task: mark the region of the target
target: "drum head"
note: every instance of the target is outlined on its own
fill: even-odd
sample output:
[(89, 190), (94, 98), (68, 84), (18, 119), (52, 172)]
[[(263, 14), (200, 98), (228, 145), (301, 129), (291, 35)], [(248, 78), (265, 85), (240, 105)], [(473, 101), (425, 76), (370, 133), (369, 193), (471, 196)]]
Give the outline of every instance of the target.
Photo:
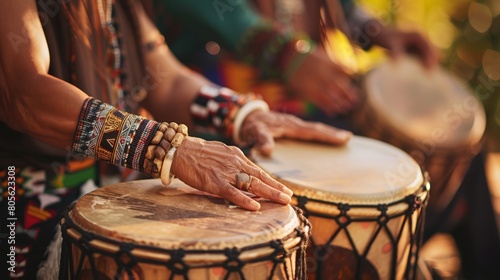
[(399, 149), (379, 141), (358, 136), (354, 136), (345, 146), (336, 146), (290, 141), (278, 141), (271, 157), (264, 157), (254, 150), (252, 157), (256, 164), (283, 183), (291, 187), (296, 195), (305, 196), (310, 198), (339, 203), (362, 204), (374, 205), (382, 203), (390, 203), (415, 193), (423, 184), (423, 176), (417, 163), (408, 155)]
[(281, 239), (293, 232), (299, 225), (299, 221), (293, 208), (289, 205), (282, 205), (261, 200), (261, 210), (254, 212), (245, 210), (227, 203), (222, 199), (199, 191), (188, 186), (177, 180), (167, 187), (163, 186), (159, 180), (144, 180), (123, 183), (107, 186), (87, 194), (78, 201), (70, 213), (70, 217), (78, 226), (87, 231), (121, 241), (167, 249), (192, 249), (211, 250), (246, 246), (264, 243), (276, 239)]
[(440, 68), (429, 70), (425, 69), (421, 63), (414, 58), (402, 57), (394, 61), (387, 61), (370, 72), (366, 77), (363, 84), (367, 104), (379, 120), (394, 131), (401, 132), (403, 136), (412, 141), (416, 139), (437, 147), (454, 148), (477, 143), (481, 138), (485, 128), (485, 115), (481, 104), (473, 95), (467, 87), (466, 83), (459, 80)]

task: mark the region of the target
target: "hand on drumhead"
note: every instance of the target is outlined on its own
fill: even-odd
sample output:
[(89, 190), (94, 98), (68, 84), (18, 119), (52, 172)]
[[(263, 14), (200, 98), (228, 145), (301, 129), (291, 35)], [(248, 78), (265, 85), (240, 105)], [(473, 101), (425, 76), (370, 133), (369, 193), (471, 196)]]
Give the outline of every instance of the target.
[(342, 68), (331, 61), (324, 49), (318, 47), (307, 56), (304, 61), (297, 70), (291, 77), (287, 83), (288, 89), (299, 96), (303, 99), (311, 102), (327, 114), (331, 116), (339, 114), (345, 114), (352, 110), (359, 100), (357, 89), (353, 86), (351, 78)]
[(406, 53), (416, 55), (423, 63), (428, 68), (432, 68), (438, 65), (439, 59), (438, 54), (436, 50), (427, 39), (417, 32), (407, 32), (399, 30), (393, 27), (384, 27), (377, 36), (373, 37), (374, 43), (389, 50), (392, 57), (396, 58)]
[(260, 210), (260, 204), (256, 201), (243, 193), (245, 191), (281, 204), (288, 204), (291, 200), (292, 191), (282, 184), (273, 179), (266, 173), (247, 158), (239, 148), (232, 146), (228, 146), (220, 142), (212, 141), (206, 141), (199, 138), (187, 137), (183, 142), (175, 154), (172, 164), (172, 173), (182, 181), (192, 187), (207, 192), (220, 196), (248, 210)]
[(309, 141), (319, 142), (336, 145), (343, 145), (351, 138), (352, 133), (348, 131), (339, 129), (317, 122), (307, 122), (295, 116), (271, 111), (270, 112), (262, 111), (255, 111), (246, 118), (241, 129), (241, 138), (248, 143), (252, 143), (263, 155), (270, 155), (274, 147), (274, 138), (285, 138)]

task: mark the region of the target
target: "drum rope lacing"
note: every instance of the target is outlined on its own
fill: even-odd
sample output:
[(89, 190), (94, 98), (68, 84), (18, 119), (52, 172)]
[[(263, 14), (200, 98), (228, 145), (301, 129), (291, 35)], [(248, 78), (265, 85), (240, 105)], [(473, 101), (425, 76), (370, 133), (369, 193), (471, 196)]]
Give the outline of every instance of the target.
[[(379, 235), (381, 231), (384, 231), (390, 240), (392, 254), (391, 263), (391, 267), (396, 267), (397, 258), (398, 242), (402, 235), (407, 224), (410, 231), (410, 255), (406, 266), (405, 279), (415, 279), (416, 270), (414, 268), (418, 260), (419, 247), (422, 241), (423, 226), (425, 214), (425, 210), (429, 197), (429, 186), (427, 182), (424, 182), (417, 193), (409, 195), (400, 200), (385, 204), (371, 205), (366, 205), (339, 203), (315, 199), (304, 196), (296, 195), (298, 207), (304, 211), (304, 215), (307, 219), (312, 216), (334, 220), (339, 227), (332, 234), (324, 244), (329, 244), (321, 248), (315, 241), (313, 237), (310, 238), (310, 242), (313, 248), (321, 258), (318, 261), (316, 273), (316, 279), (322, 279), (321, 271), (326, 259), (323, 255), (328, 253), (327, 251), (332, 250), (331, 245), (334, 240), (342, 231), (346, 234), (357, 261), (358, 265), (356, 273), (356, 279), (362, 279), (363, 265), (368, 262), (367, 256), (375, 240)], [(376, 222), (379, 226), (368, 242), (364, 252), (360, 253), (357, 248), (353, 238), (348, 229), (349, 224), (360, 222)], [(310, 202), (330, 205), (339, 210), (341, 214), (332, 215), (310, 210), (306, 205)], [(348, 212), (354, 209), (376, 209), (379, 213), (378, 217), (355, 218), (350, 217)], [(387, 225), (390, 220), (404, 215), (404, 219), (398, 231), (397, 236), (393, 235)], [(387, 214), (389, 207), (404, 203), (408, 206), (406, 211), (394, 214)], [(412, 214), (420, 208), (421, 214), (418, 218), (415, 225), (413, 225)], [(393, 268), (390, 279), (396, 279), (396, 272)], [(427, 196), (422, 200), (419, 195), (427, 191)], [(416, 226), (416, 233), (411, 235), (411, 229)]]
[[(125, 272), (129, 279), (137, 279), (136, 274), (141, 280), (139, 264), (143, 263), (161, 265), (167, 267), (171, 272), (169, 279), (174, 279), (175, 276), (181, 276), (185, 279), (189, 279), (189, 269), (219, 267), (225, 269), (227, 273), (223, 279), (229, 279), (233, 274), (237, 274), (242, 280), (246, 279), (241, 269), (247, 264), (265, 261), (272, 261), (273, 265), (268, 280), (272, 279), (279, 265), (283, 265), (283, 270), (287, 272), (291, 271), (286, 260), (296, 251), (295, 275), (287, 275), (287, 279), (306, 279), (306, 268), (305, 253), (309, 240), (311, 225), (304, 215), (301, 209), (293, 207), (300, 222), (299, 226), (282, 240), (273, 240), (267, 243), (252, 245), (240, 248), (228, 248), (216, 250), (200, 250), (166, 249), (145, 245), (134, 244), (122, 242), (95, 234), (84, 230), (72, 221), (68, 213), (73, 209), (74, 203), (64, 211), (61, 227), (63, 239), (59, 279), (81, 279), (84, 272), (84, 262), (89, 262), (92, 279), (102, 279), (104, 275), (97, 270), (95, 260), (91, 257), (95, 254), (106, 256), (114, 260), (117, 269), (113, 279), (122, 279)], [(190, 265), (184, 260), (187, 255), (207, 254), (212, 255), (218, 254), (226, 256), (226, 260), (222, 262), (214, 262), (207, 264)], [(256, 257), (245, 261), (240, 258), (243, 252), (269, 247), (274, 250), (271, 256)], [(168, 261), (164, 262), (150, 258), (137, 256), (132, 252), (135, 248), (150, 251), (154, 254), (162, 254), (170, 257)], [(92, 244), (93, 241), (101, 241), (119, 248), (115, 253), (99, 248)], [(301, 238), (299, 244), (289, 249), (285, 248), (283, 240), (292, 239), (297, 237)], [(71, 250), (70, 244), (78, 247), (81, 253), (78, 264), (74, 267), (75, 260)], [(77, 231), (80, 237), (77, 241), (71, 238), (67, 231), (71, 229)]]

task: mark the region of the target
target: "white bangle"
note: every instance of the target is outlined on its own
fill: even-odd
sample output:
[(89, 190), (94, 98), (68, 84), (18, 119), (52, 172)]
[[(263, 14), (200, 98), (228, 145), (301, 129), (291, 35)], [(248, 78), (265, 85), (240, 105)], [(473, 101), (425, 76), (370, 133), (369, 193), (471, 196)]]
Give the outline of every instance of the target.
[(162, 165), (161, 174), (161, 180), (162, 184), (166, 186), (170, 184), (172, 179), (173, 179), (174, 175), (170, 172), (173, 160), (174, 155), (177, 149), (176, 147), (171, 147), (173, 148), (170, 148), (165, 157)]
[(241, 140), (239, 136), (242, 124), (248, 115), (253, 112), (257, 110), (261, 110), (267, 112), (269, 111), (269, 106), (265, 101), (261, 100), (253, 100), (248, 102), (241, 107), (237, 113), (234, 121), (233, 132), (233, 140), (236, 145), (241, 146), (248, 144)]

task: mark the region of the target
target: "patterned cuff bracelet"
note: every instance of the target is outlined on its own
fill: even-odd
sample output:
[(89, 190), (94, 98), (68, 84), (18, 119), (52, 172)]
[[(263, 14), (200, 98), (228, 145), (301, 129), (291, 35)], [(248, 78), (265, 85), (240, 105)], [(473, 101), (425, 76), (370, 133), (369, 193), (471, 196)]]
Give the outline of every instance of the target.
[[(190, 107), (190, 113), (196, 125), (213, 128), (220, 133), (228, 138), (241, 143), (238, 138), (234, 138), (235, 132), (235, 127), (239, 132), (239, 127), (248, 113), (238, 122), (242, 122), (236, 126), (236, 122), (237, 116), (241, 115), (240, 111), (247, 103), (258, 100), (261, 98), (253, 93), (243, 94), (239, 94), (227, 88), (211, 86), (203, 86), (199, 91), (199, 93)], [(263, 100), (261, 102), (265, 104)]]
[(164, 184), (168, 184), (172, 176), (170, 170), (174, 153), (188, 134), (188, 127), (182, 124), (170, 123), (160, 123), (146, 119), (142, 117), (126, 113), (96, 99), (88, 98), (82, 107), (73, 141), (72, 149), (76, 154), (97, 159), (106, 162), (140, 171), (155, 178), (168, 174), (166, 180), (161, 179)]

